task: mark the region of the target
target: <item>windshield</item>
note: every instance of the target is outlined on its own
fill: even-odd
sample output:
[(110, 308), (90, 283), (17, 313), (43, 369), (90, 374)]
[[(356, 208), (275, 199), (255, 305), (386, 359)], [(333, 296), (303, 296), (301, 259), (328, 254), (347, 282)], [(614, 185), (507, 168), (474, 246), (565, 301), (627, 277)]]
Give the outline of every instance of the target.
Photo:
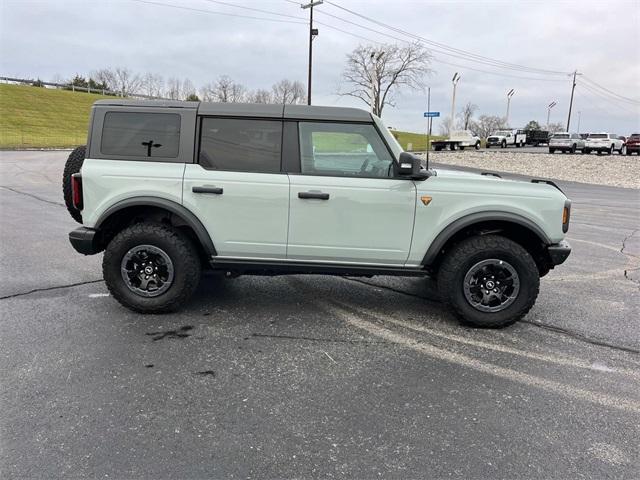
[(608, 138), (608, 135), (606, 134), (589, 134), (588, 138), (593, 139), (604, 139)]
[(633, 134), (628, 138), (631, 139), (636, 140), (640, 140), (640, 134)]
[(509, 135), (512, 132), (508, 131), (499, 131), (494, 134), (494, 135), (505, 136)]
[(569, 138), (569, 134), (554, 134), (552, 137), (552, 138), (557, 139), (567, 139)]

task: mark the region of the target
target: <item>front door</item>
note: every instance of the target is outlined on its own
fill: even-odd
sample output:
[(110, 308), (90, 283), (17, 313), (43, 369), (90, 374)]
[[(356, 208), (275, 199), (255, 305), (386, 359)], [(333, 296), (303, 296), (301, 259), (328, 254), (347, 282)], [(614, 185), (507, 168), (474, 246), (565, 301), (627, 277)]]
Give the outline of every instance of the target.
[(416, 187), (412, 180), (393, 178), (392, 156), (373, 124), (312, 122), (299, 122), (301, 162), (299, 174), (290, 174), (290, 214), (287, 259), (344, 263), (402, 265), (407, 261), (411, 243), (416, 203)]
[(201, 123), (201, 138), (197, 164), (186, 164), (183, 185), (183, 204), (195, 214), (208, 230), (219, 257), (279, 259), (284, 259), (286, 255), (289, 197), (289, 180), (286, 174), (280, 173), (282, 126), (281, 120), (204, 117)]

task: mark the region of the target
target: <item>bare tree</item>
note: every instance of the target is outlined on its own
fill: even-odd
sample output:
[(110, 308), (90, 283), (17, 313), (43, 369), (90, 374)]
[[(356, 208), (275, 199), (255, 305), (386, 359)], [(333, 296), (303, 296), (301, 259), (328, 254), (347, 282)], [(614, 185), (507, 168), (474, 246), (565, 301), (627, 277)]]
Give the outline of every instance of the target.
[(449, 116), (445, 116), (440, 120), (439, 131), (440, 135), (442, 136), (449, 137), (450, 133), (450, 124), (451, 126), (450, 118)]
[(55, 73), (52, 78), (48, 81), (52, 82), (50, 83), (65, 84), (69, 82), (63, 78), (59, 73)]
[(117, 85), (116, 77), (114, 71), (108, 68), (104, 68), (91, 73), (90, 76), (97, 81), (97, 82), (107, 86), (108, 89), (113, 91), (118, 90)]
[(140, 87), (141, 83), (141, 79), (139, 75), (134, 73), (126, 67), (117, 67), (113, 72), (116, 90), (124, 97), (132, 93), (135, 93)]
[(167, 86), (165, 94), (166, 97), (172, 100), (180, 100), (183, 95), (183, 86), (182, 81), (178, 78), (170, 77), (167, 82)]
[(246, 93), (246, 88), (241, 84), (237, 83), (227, 76), (223, 74), (216, 82), (213, 86), (210, 86), (210, 90), (211, 100), (224, 103), (240, 103), (245, 101)]
[(471, 121), (470, 124), (471, 129), (481, 138), (486, 138), (497, 130), (506, 128), (506, 120), (504, 117), (494, 116), (481, 115), (477, 121)]
[(462, 109), (459, 115), (460, 125), (461, 130), (468, 130), (471, 124), (473, 116), (475, 112), (478, 108), (478, 106), (470, 102), (468, 102)]
[(419, 42), (404, 46), (394, 44), (358, 46), (354, 51), (347, 55), (347, 64), (342, 76), (343, 80), (347, 85), (344, 91), (338, 91), (340, 95), (351, 96), (359, 99), (371, 107), (374, 114), (380, 116), (386, 105), (395, 106), (394, 97), (401, 88), (406, 87), (414, 90), (423, 88), (425, 77), (431, 73), (430, 65), (431, 55)]
[(272, 95), (270, 91), (262, 89), (257, 89), (249, 95), (250, 102), (254, 103), (258, 103), (265, 104), (273, 103), (272, 99)]
[(214, 96), (215, 89), (215, 85), (211, 83), (206, 83), (208, 84), (203, 85), (200, 90), (200, 94), (203, 101), (205, 101), (210, 102), (215, 100), (215, 94)]
[(147, 95), (153, 97), (161, 97), (164, 86), (164, 80), (162, 76), (158, 74), (147, 72), (142, 78), (141, 83), (141, 87), (143, 92)]
[(291, 81), (287, 79), (284, 79), (273, 85), (272, 89), (273, 95), (273, 102), (281, 104), (296, 104), (303, 103), (306, 98), (306, 90), (304, 85), (298, 81)]
[(548, 127), (548, 131), (551, 133), (562, 132), (564, 132), (566, 128), (564, 124), (558, 122), (556, 123), (550, 123)]
[(189, 78), (185, 78), (182, 84), (182, 93), (181, 100), (186, 99), (190, 97), (192, 98), (198, 95), (195, 87)]

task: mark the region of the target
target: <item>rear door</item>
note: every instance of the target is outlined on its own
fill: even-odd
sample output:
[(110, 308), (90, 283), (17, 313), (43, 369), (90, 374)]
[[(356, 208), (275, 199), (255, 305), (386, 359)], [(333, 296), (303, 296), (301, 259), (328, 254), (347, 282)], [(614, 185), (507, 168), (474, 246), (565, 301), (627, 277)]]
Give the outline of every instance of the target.
[(200, 123), (200, 137), (197, 163), (186, 165), (183, 186), (183, 204), (199, 217), (209, 232), (219, 257), (281, 259), (286, 257), (289, 198), (289, 180), (287, 175), (281, 172), (281, 147), (283, 123), (281, 119), (269, 119), (202, 117)]
[(393, 157), (373, 124), (326, 122), (299, 122), (300, 169), (298, 173), (290, 173), (290, 216), (287, 258), (296, 260), (344, 263), (402, 265), (407, 260), (411, 243), (416, 201), (416, 187), (412, 180), (393, 178)]

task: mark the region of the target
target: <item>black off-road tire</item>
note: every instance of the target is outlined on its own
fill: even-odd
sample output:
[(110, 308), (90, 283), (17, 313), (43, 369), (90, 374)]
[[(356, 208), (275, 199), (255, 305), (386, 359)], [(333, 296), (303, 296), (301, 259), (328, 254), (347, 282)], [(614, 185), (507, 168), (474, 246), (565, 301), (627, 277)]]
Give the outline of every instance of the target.
[(66, 161), (63, 173), (62, 185), (63, 189), (63, 195), (66, 207), (70, 214), (78, 223), (82, 223), (82, 219), (81, 212), (74, 207), (73, 203), (72, 194), (71, 179), (72, 175), (79, 172), (85, 159), (86, 151), (86, 146), (79, 146), (71, 152)]
[(475, 147), (476, 150), (479, 150), (481, 145), (480, 142), (476, 142)]
[(555, 153), (555, 149), (553, 148), (549, 148), (549, 154), (553, 154)]
[(501, 144), (501, 148), (507, 148), (507, 144), (506, 141), (503, 140)]
[[(497, 235), (483, 235), (466, 239), (454, 246), (447, 254), (439, 269), (437, 281), (440, 296), (443, 302), (466, 324), (477, 327), (492, 328), (504, 327), (516, 322), (526, 315), (535, 303), (539, 290), (539, 272), (535, 262), (531, 256), (521, 245), (507, 238)], [(516, 270), (520, 283), (520, 290), (514, 302), (509, 305), (503, 310), (495, 312), (485, 312), (477, 309), (470, 304), (465, 297), (463, 287), (465, 275), (474, 265), (483, 260), (495, 258), (506, 261)]]
[[(177, 230), (171, 227), (156, 223), (141, 223), (130, 226), (118, 233), (106, 247), (103, 260), (103, 274), (105, 282), (112, 296), (125, 307), (140, 313), (163, 313), (177, 310), (190, 298), (197, 288), (201, 277), (201, 262), (195, 246), (187, 237)], [(130, 290), (121, 274), (121, 263), (123, 258), (129, 250), (138, 245), (152, 245), (164, 251), (170, 257), (174, 270), (174, 279), (167, 291), (155, 297), (144, 297)]]

